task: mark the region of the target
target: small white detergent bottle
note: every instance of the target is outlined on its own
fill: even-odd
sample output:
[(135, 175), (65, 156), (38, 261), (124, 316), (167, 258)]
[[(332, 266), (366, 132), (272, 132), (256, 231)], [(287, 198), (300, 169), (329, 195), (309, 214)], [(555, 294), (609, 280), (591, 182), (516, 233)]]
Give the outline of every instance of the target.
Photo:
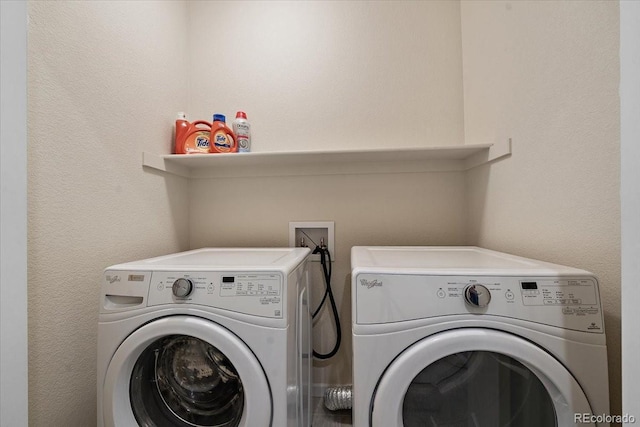
[(235, 119), (232, 124), (232, 129), (237, 139), (238, 148), (238, 152), (250, 152), (251, 144), (251, 132), (250, 125), (247, 119), (246, 113), (242, 111), (238, 111)]

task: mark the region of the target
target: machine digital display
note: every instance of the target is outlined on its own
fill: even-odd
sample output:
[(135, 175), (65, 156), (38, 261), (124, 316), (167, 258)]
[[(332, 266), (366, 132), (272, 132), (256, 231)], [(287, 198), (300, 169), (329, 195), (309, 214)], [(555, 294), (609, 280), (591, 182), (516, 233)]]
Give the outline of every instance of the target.
[(235, 277), (233, 276), (223, 276), (222, 278), (222, 282), (225, 283), (234, 283), (235, 281)]
[(525, 290), (534, 290), (538, 289), (537, 282), (521, 282), (522, 289)]

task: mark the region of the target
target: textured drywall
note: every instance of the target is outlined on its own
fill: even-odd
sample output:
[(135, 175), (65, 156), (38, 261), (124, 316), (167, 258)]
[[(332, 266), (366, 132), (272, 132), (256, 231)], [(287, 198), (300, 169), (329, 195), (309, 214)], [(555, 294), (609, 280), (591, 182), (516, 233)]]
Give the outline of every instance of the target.
[(142, 169), (141, 151), (169, 151), (175, 113), (187, 103), (185, 73), (187, 57), (186, 8), (182, 2), (43, 2), (29, 2), (28, 101), (28, 180), (29, 417), (31, 426), (93, 426), (96, 422), (96, 340), (98, 306), (102, 270), (111, 264), (188, 248), (188, 208), (186, 179), (166, 177)]
[(357, 2), (353, 1), (215, 2), (189, 2), (190, 13), (189, 34), (192, 52), (189, 70), (190, 100), (188, 113), (194, 118), (211, 120), (212, 113), (222, 113), (233, 118), (237, 109), (246, 111), (252, 127), (253, 151), (358, 148), (388, 148), (462, 144), (464, 139), (459, 1), (395, 1)]
[[(351, 380), (351, 343), (350, 250), (353, 245), (460, 245), (465, 243), (465, 214), (464, 172), (399, 174), (245, 178), (209, 180), (194, 180), (191, 185), (190, 222), (195, 225), (191, 228), (191, 243), (193, 247), (212, 246), (288, 246), (289, 221), (335, 221), (335, 249), (332, 282), (341, 318), (343, 336), (342, 347), (335, 358), (325, 362), (315, 361), (314, 382), (322, 384), (348, 384)], [(327, 311), (318, 321), (314, 330), (314, 342), (318, 351), (327, 352), (333, 347), (334, 329), (331, 317)], [(315, 307), (322, 297), (324, 287), (318, 266), (314, 265), (315, 276), (312, 301)]]
[(466, 140), (470, 143), (512, 137), (514, 154), (508, 159), (470, 171), (467, 177), (469, 241), (489, 248), (590, 270), (599, 277), (604, 308), (608, 346), (612, 414), (620, 414), (620, 140), (618, 87), (619, 81), (619, 2), (545, 2), (463, 1), (461, 6), (462, 26)]

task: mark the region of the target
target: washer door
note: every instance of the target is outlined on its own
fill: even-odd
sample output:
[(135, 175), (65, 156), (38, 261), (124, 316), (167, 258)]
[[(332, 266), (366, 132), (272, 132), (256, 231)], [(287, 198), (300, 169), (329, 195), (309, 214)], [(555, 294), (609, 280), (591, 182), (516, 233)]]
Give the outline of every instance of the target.
[(457, 426), (536, 427), (575, 425), (575, 414), (593, 413), (584, 393), (569, 371), (550, 354), (528, 341), (508, 333), (481, 329), (459, 329), (430, 336), (410, 346), (391, 363), (378, 383), (371, 407), (371, 425), (375, 427), (402, 426), (406, 427)]
[(267, 426), (271, 425), (272, 411), (271, 393), (262, 367), (247, 345), (224, 327), (201, 318), (185, 316), (173, 316), (154, 321), (143, 326), (126, 338), (116, 351), (107, 370), (104, 387), (104, 413), (106, 426), (201, 426), (205, 427)]

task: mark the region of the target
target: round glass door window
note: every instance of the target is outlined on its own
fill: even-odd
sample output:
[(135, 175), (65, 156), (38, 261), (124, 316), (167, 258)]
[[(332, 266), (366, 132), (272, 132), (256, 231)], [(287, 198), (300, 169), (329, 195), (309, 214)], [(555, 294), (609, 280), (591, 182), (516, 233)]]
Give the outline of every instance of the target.
[(137, 423), (143, 427), (186, 426), (221, 427), (233, 427), (238, 426), (242, 416), (245, 399), (242, 382), (232, 362), (214, 346), (198, 338), (181, 335), (170, 335), (157, 340), (150, 345), (141, 355), (134, 366), (130, 382), (130, 401)]
[(438, 360), (421, 371), (412, 381), (404, 398), (402, 412), (404, 427), (459, 426), (469, 427), (476, 426), (516, 427), (557, 427), (557, 419), (553, 403), (545, 387), (533, 372), (518, 361), (506, 355), (483, 351), (473, 351), (453, 354)]

